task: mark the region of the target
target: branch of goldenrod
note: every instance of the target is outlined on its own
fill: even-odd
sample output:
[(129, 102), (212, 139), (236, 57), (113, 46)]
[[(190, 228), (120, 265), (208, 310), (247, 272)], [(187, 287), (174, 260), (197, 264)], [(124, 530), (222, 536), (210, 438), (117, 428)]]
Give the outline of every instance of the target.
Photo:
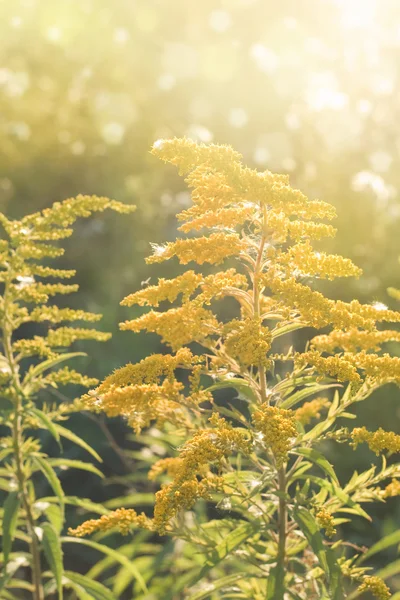
[(35, 532), (35, 525), (30, 503), (29, 494), (26, 485), (26, 480), (23, 463), (23, 453), (22, 449), (23, 441), (22, 409), (23, 411), (22, 401), (23, 395), (19, 378), (18, 369), (12, 349), (12, 327), (8, 320), (9, 282), (6, 280), (4, 295), (4, 313), (2, 323), (2, 337), (4, 353), (10, 366), (11, 380), (11, 386), (13, 390), (13, 398), (15, 411), (12, 430), (13, 436), (13, 444), (18, 486), (26, 516), (27, 528), (30, 539), (30, 550), (32, 557), (32, 579), (34, 594), (34, 600), (44, 600), (44, 594), (42, 585), (39, 542)]
[[(262, 260), (266, 239), (264, 233), (262, 235), (253, 274), (253, 308), (255, 317), (259, 318), (261, 313), (260, 306), (260, 297), (259, 278), (262, 268)], [(262, 403), (267, 402), (266, 374), (264, 365), (260, 363), (258, 367), (259, 380)]]
[[(286, 493), (286, 476), (284, 467), (279, 467), (278, 472), (279, 492), (280, 490), (278, 513), (278, 544), (277, 561), (276, 584), (276, 588), (279, 592), (284, 589), (285, 566), (286, 556), (287, 517), (287, 511), (285, 495)], [(283, 600), (283, 596), (276, 596), (276, 600)]]

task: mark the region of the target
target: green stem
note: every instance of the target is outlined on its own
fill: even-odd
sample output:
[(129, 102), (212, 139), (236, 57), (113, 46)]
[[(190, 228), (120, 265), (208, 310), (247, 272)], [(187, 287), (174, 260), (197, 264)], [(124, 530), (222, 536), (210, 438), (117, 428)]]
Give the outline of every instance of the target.
[[(259, 318), (261, 313), (260, 300), (259, 275), (262, 269), (262, 261), (263, 253), (266, 241), (265, 235), (263, 233), (261, 240), (254, 269), (253, 282), (253, 299), (254, 317)], [(260, 391), (262, 403), (267, 402), (267, 393), (266, 374), (264, 365), (260, 363), (258, 366), (258, 371), (260, 387)]]
[(276, 600), (283, 600), (285, 571), (286, 553), (287, 520), (287, 509), (285, 496), (286, 492), (286, 475), (284, 467), (280, 467), (278, 470), (278, 481), (280, 496), (279, 495), (278, 518), (278, 547), (277, 558), (276, 581), (276, 589), (279, 594), (276, 598)]
[(39, 541), (35, 532), (35, 523), (30, 502), (29, 493), (27, 487), (27, 480), (24, 467), (23, 444), (23, 403), (22, 405), (23, 394), (17, 366), (12, 349), (12, 327), (9, 326), (8, 317), (9, 281), (5, 283), (2, 330), (2, 337), (4, 353), (9, 363), (11, 374), (11, 387), (13, 390), (13, 399), (15, 408), (12, 431), (14, 454), (16, 469), (16, 475), (18, 484), (18, 488), (26, 515), (27, 530), (30, 538), (30, 551), (32, 558), (32, 562), (31, 569), (32, 573), (33, 595), (33, 600), (44, 600), (44, 593), (42, 584)]

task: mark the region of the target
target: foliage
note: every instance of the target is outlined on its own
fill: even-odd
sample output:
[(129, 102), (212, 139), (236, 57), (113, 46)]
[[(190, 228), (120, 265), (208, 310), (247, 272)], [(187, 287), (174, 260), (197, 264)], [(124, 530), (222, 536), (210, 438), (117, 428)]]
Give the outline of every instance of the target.
[[(369, 555), (337, 533), (341, 525), (356, 518), (372, 520), (362, 504), (386, 499), (399, 493), (400, 466), (394, 463), (387, 467), (385, 454), (399, 452), (399, 437), (394, 432), (344, 426), (342, 421), (356, 418), (352, 409), (384, 384), (400, 382), (400, 359), (380, 349), (384, 343), (400, 338), (397, 330), (379, 328), (382, 322), (400, 322), (400, 314), (383, 305), (331, 300), (311, 287), (312, 280), (360, 276), (361, 270), (348, 259), (313, 249), (313, 243), (336, 233), (332, 226), (323, 222), (336, 216), (331, 204), (310, 199), (289, 186), (288, 177), (243, 167), (240, 155), (227, 146), (199, 145), (185, 138), (155, 142), (152, 153), (177, 166), (192, 189), (193, 205), (178, 215), (183, 233), (210, 229), (210, 233), (198, 237), (190, 235), (154, 248), (149, 264), (177, 257), (180, 264), (219, 265), (228, 260), (227, 269), (187, 270), (173, 279), (164, 279), (125, 298), (121, 304), (157, 307), (121, 324), (122, 330), (155, 332), (174, 354), (156, 354), (117, 370), (81, 399), (86, 410), (124, 416), (139, 436), (163, 442), (165, 456), (151, 466), (148, 478), (161, 480), (152, 517), (127, 507), (84, 523), (71, 533), (80, 537), (98, 531), (103, 535), (117, 528), (124, 534), (136, 527), (178, 540), (181, 560), (175, 566), (173, 584), (161, 588), (155, 572), (147, 571), (149, 593), (174, 598), (266, 598), (278, 600), (285, 598), (355, 598), (368, 590), (381, 600), (391, 596), (383, 579), (397, 572), (396, 565), (372, 576), (362, 563)], [(382, 455), (382, 469), (370, 468), (342, 484), (326, 456), (327, 442), (356, 447), (364, 441), (375, 454)], [(292, 332), (308, 328), (326, 330), (303, 344)], [(238, 393), (238, 399), (229, 403), (218, 401), (218, 391), (228, 388)], [(236, 315), (231, 319), (232, 297), (237, 305)]]
[[(82, 440), (60, 424), (76, 409), (73, 403), (56, 403), (50, 405), (43, 402), (40, 395), (42, 391), (70, 384), (87, 387), (95, 385), (98, 381), (61, 364), (84, 354), (80, 352), (65, 352), (75, 341), (86, 340), (107, 341), (111, 335), (92, 328), (72, 327), (63, 324), (82, 321), (91, 323), (99, 320), (102, 315), (48, 304), (51, 296), (75, 292), (79, 286), (58, 281), (72, 278), (76, 272), (48, 266), (48, 260), (60, 257), (65, 250), (57, 243), (73, 234), (71, 227), (78, 217), (88, 217), (94, 212), (109, 209), (122, 213), (130, 213), (134, 208), (109, 199), (92, 196), (78, 196), (18, 220), (10, 220), (0, 213), (3, 234), (0, 244), (0, 279), (3, 288), (0, 303), (1, 340), (3, 352), (0, 356), (0, 381), (2, 402), (0, 416), (2, 426), (8, 430), (9, 435), (2, 438), (0, 456), (2, 462), (0, 488), (7, 493), (2, 514), (2, 542), (0, 596), (6, 598), (26, 597), (27, 592), (36, 600), (41, 600), (56, 593), (60, 600), (63, 596), (63, 588), (86, 590), (87, 584), (85, 577), (64, 571), (62, 542), (60, 536), (65, 524), (65, 505), (71, 503), (71, 499), (65, 496), (59, 477), (60, 470), (67, 468), (80, 469), (102, 476), (101, 472), (88, 461), (49, 457), (42, 449), (43, 429), (51, 434), (61, 449), (61, 438), (66, 438), (83, 447), (99, 460), (97, 453)], [(43, 486), (43, 478), (53, 495), (49, 497), (40, 497), (37, 493)], [(24, 573), (28, 567), (31, 572), (31, 583), (27, 583)], [(42, 572), (44, 557), (49, 568)]]

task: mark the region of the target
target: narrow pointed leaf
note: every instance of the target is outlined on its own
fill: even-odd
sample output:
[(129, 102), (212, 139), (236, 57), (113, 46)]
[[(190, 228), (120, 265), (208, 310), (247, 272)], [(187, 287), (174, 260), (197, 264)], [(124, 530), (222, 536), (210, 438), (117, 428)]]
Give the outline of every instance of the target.
[(33, 455), (32, 457), (33, 461), (37, 464), (49, 483), (53, 490), (59, 501), (60, 507), (63, 515), (64, 513), (64, 493), (58, 478), (55, 472), (48, 462), (38, 455)]
[(44, 429), (48, 430), (55, 439), (61, 449), (60, 435), (56, 428), (54, 424), (44, 412), (36, 408), (32, 408), (27, 413), (32, 415), (38, 419), (42, 425)]
[(104, 474), (100, 470), (96, 468), (93, 464), (78, 460), (70, 459), (56, 458), (58, 459), (49, 459), (49, 463), (52, 467), (64, 469), (62, 468), (73, 468), (86, 471), (91, 472), (99, 476), (100, 478), (104, 478)]
[(87, 451), (89, 453), (100, 462), (102, 462), (102, 460), (98, 453), (88, 444), (74, 433), (68, 429), (58, 424), (55, 424), (55, 427), (58, 433), (63, 437), (76, 444)]
[(297, 507), (292, 512), (293, 516), (306, 537), (315, 554), (318, 558), (321, 567), (325, 573), (330, 592), (330, 597), (334, 600), (343, 600), (344, 596), (341, 581), (341, 569), (337, 562), (332, 550), (325, 545), (317, 524), (311, 513), (303, 507)]
[(83, 352), (74, 352), (70, 353), (61, 354), (54, 358), (49, 359), (42, 362), (37, 365), (29, 370), (22, 383), (23, 389), (34, 379), (40, 375), (45, 371), (61, 363), (71, 359), (78, 356), (87, 356), (87, 354)]
[(45, 523), (42, 527), (43, 533), (43, 537), (42, 542), (45, 555), (48, 563), (55, 578), (59, 600), (63, 599), (62, 583), (63, 573), (63, 555), (59, 536), (53, 527), (50, 523)]
[(60, 539), (64, 543), (75, 543), (90, 547), (103, 553), (111, 557), (127, 569), (133, 576), (144, 593), (148, 592), (146, 584), (141, 574), (133, 563), (125, 556), (119, 552), (103, 544), (82, 538), (64, 537)]
[(322, 453), (312, 448), (296, 448), (292, 453), (303, 456), (307, 458), (313, 462), (318, 466), (338, 485), (340, 485), (333, 467), (325, 457)]
[(18, 492), (10, 492), (4, 504), (3, 525), (2, 545), (3, 555), (3, 569), (5, 569), (9, 558), (16, 528), (19, 509), (20, 507), (20, 501)]
[(396, 544), (400, 543), (400, 531), (398, 530), (386, 536), (380, 540), (375, 544), (365, 553), (359, 557), (357, 561), (357, 565), (358, 565), (377, 553), (382, 551)]
[(247, 576), (245, 574), (237, 573), (238, 574), (229, 575), (218, 580), (207, 586), (207, 590), (198, 592), (188, 597), (188, 600), (206, 600), (215, 592), (231, 585), (242, 579)]
[(68, 580), (84, 589), (88, 594), (87, 598), (90, 598), (94, 600), (118, 600), (110, 590), (100, 583), (84, 575), (77, 573), (69, 571), (65, 571), (65, 577)]

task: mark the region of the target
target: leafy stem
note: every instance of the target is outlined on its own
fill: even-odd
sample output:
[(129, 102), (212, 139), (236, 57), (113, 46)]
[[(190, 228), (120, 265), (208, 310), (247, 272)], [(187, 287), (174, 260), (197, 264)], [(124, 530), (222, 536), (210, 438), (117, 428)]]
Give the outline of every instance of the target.
[(12, 325), (8, 320), (8, 307), (10, 295), (9, 287), (11, 280), (10, 276), (5, 283), (2, 325), (2, 337), (4, 353), (10, 367), (11, 385), (14, 408), (12, 434), (17, 481), (18, 483), (18, 489), (26, 515), (26, 519), (28, 534), (30, 538), (30, 550), (32, 558), (31, 568), (32, 572), (33, 596), (34, 600), (43, 600), (44, 596), (41, 575), (40, 553), (39, 542), (35, 530), (35, 523), (32, 511), (29, 494), (27, 488), (27, 480), (24, 466), (23, 443), (23, 393), (19, 376), (18, 369), (12, 349)]

